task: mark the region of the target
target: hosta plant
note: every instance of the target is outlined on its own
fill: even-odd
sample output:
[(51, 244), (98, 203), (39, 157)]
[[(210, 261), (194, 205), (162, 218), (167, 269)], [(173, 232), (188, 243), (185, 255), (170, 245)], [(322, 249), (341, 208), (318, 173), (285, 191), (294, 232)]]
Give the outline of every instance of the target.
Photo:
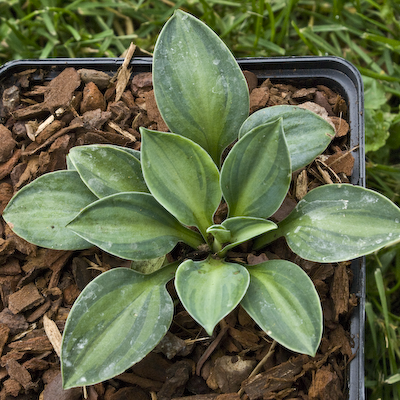
[[(141, 128), (142, 143), (141, 152), (110, 145), (73, 147), (68, 156), (68, 170), (46, 174), (21, 189), (10, 202), (4, 212), (4, 218), (15, 232), (32, 243), (55, 249), (81, 250), (95, 245), (109, 253), (132, 261), (132, 268), (115, 268), (103, 273), (86, 286), (71, 309), (64, 329), (61, 356), (64, 388), (97, 383), (121, 373), (149, 353), (165, 335), (172, 321), (174, 306), (165, 284), (173, 279), (179, 299), (190, 315), (211, 335), (217, 323), (240, 304), (269, 336), (290, 350), (311, 355), (316, 353), (322, 334), (322, 312), (318, 295), (310, 279), (300, 267), (286, 260), (272, 260), (250, 266), (229, 260), (229, 250), (249, 240), (258, 250), (284, 235), (290, 248), (302, 258), (318, 262), (337, 262), (362, 256), (400, 239), (400, 210), (390, 201), (376, 192), (347, 184), (324, 185), (309, 192), (286, 219), (277, 224), (268, 219), (279, 209), (288, 192), (293, 171), (305, 166), (326, 149), (335, 133), (330, 124), (312, 112), (297, 107), (281, 106), (265, 108), (249, 116), (249, 94), (245, 79), (235, 59), (220, 39), (204, 24), (189, 14), (178, 10), (162, 29), (154, 51), (153, 80), (156, 101), (170, 132), (159, 132)], [(178, 244), (205, 256), (192, 259), (189, 254), (181, 260), (168, 264), (165, 256)], [(225, 220), (217, 224), (214, 215), (223, 202), (229, 211)]]

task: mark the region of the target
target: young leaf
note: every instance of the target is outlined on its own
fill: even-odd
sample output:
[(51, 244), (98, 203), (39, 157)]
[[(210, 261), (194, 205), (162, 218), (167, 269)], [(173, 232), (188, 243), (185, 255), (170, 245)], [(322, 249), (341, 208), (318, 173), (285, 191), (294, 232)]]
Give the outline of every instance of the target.
[(236, 307), (245, 294), (249, 284), (249, 272), (241, 265), (227, 262), (209, 257), (208, 259), (201, 261), (197, 261), (187, 260), (180, 265), (176, 273), (175, 285), (179, 297), (184, 307), (189, 313), (206, 331), (211, 336), (216, 324)]
[(279, 106), (267, 107), (253, 113), (243, 124), (239, 133), (239, 137), (243, 137), (248, 132), (258, 126), (275, 120), (279, 118), (283, 118), (283, 128), (290, 154), (292, 166), (292, 170), (294, 171), (310, 163), (320, 154), (324, 151), (335, 135), (335, 130), (328, 122), (316, 114), (308, 110), (292, 106), (283, 105)]
[(84, 207), (98, 199), (85, 185), (76, 171), (58, 171), (43, 175), (21, 189), (11, 200), (3, 212), (3, 217), (13, 231), (26, 240), (39, 246), (60, 250), (75, 250), (88, 248), (93, 245), (65, 227)]
[(172, 214), (182, 223), (188, 226), (197, 226), (205, 238), (207, 229), (213, 223), (212, 217), (219, 205), (222, 195), (219, 183), (219, 173), (218, 169), (206, 151), (191, 140), (176, 134), (153, 131), (141, 128), (142, 142), (142, 163), (143, 173), (147, 184), (153, 196)]
[(240, 139), (234, 146), (226, 158), (221, 171), (221, 186), (224, 197), (229, 207), (229, 215), (234, 217), (245, 216), (263, 218), (268, 218), (278, 209), (285, 197), (289, 188), (291, 177), (290, 157), (283, 132), (281, 119), (255, 128)]
[(219, 244), (222, 244), (227, 243), (231, 241), (231, 232), (221, 224), (217, 224), (210, 226), (207, 230), (207, 234), (212, 234), (215, 239)]
[(143, 177), (140, 161), (133, 155), (122, 148), (116, 146), (102, 145), (91, 145), (89, 146), (78, 146), (71, 149), (69, 154), (69, 158), (79, 173), (81, 178), (93, 193), (100, 198), (121, 192), (149, 192)]
[(180, 240), (196, 248), (204, 242), (199, 234), (183, 226), (150, 195), (145, 193), (132, 192), (130, 193), (120, 193), (100, 199), (84, 209), (67, 227), (95, 245), (112, 254), (126, 259), (137, 260), (144, 260), (162, 256), (169, 252)]
[(319, 187), (309, 192), (298, 204), (289, 216), (280, 224), (278, 233), (286, 237), (289, 247), (302, 258), (318, 262), (337, 262), (351, 259), (371, 253), (383, 247), (394, 243), (400, 240), (400, 209), (386, 197), (374, 191), (357, 186), (346, 184), (333, 184)]
[(286, 260), (271, 260), (248, 268), (250, 275), (250, 284), (241, 304), (246, 311), (267, 334), (282, 345), (293, 351), (314, 356), (320, 343), (322, 332), (322, 312), (319, 297), (312, 282), (305, 272), (298, 266)]
[(153, 63), (153, 75), (154, 91), (157, 104), (163, 118), (172, 132), (185, 136), (202, 146), (211, 156), (218, 166), (223, 149), (236, 139), (239, 129), (249, 112), (249, 95), (246, 81), (235, 59), (227, 47), (211, 29), (195, 17), (180, 10), (176, 10), (174, 14), (164, 26), (155, 45)]
[(223, 257), (227, 251), (235, 247), (244, 242), (264, 233), (277, 228), (277, 225), (271, 221), (260, 218), (244, 217), (232, 217), (223, 221), (221, 225), (214, 225), (207, 230), (207, 232), (213, 234), (220, 244), (229, 243), (218, 253), (220, 257)]
[(154, 273), (147, 276), (127, 268), (120, 268), (112, 269), (102, 274), (87, 285), (74, 304), (70, 312), (64, 331), (62, 343), (61, 360), (64, 389), (79, 386), (95, 384), (113, 377), (121, 373), (140, 360), (154, 348), (166, 333), (171, 323), (173, 314), (173, 302), (165, 287), (166, 283), (173, 278), (177, 266), (172, 264)]

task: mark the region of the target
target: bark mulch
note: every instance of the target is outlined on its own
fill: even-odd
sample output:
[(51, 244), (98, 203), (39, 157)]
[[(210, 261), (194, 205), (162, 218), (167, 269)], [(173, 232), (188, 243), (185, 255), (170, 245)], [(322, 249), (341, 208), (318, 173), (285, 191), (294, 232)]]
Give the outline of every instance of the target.
[[(340, 400), (346, 398), (347, 368), (352, 357), (352, 340), (348, 331), (351, 312), (357, 303), (356, 296), (349, 291), (352, 278), (350, 263), (320, 264), (303, 260), (291, 253), (282, 239), (259, 253), (250, 252), (248, 243), (229, 253), (230, 259), (253, 264), (269, 259), (285, 258), (299, 264), (314, 281), (322, 302), (324, 314), (324, 334), (319, 351), (314, 358), (293, 353), (277, 345), (259, 329), (240, 306), (219, 324), (213, 337), (208, 337), (179, 304), (170, 330), (155, 350), (139, 363), (113, 379), (87, 388), (85, 395), (91, 400), (144, 399), (238, 400), (242, 399)], [(140, 150), (139, 126), (166, 131), (166, 126), (157, 110), (150, 73), (129, 74), (126, 70), (115, 77), (99, 71), (68, 67), (53, 79), (48, 78), (50, 71), (37, 69), (18, 73), (2, 84), (0, 102), (0, 213), (15, 192), (42, 174), (66, 168), (65, 156), (73, 146), (101, 143), (111, 143)], [(111, 256), (95, 248), (75, 252), (44, 249), (28, 243), (14, 234), (0, 217), (0, 400), (9, 399), (81, 399), (84, 395), (82, 387), (62, 392), (58, 352), (60, 336), (72, 304), (87, 283), (102, 272), (117, 266), (129, 267), (129, 262)], [(336, 137), (326, 152), (307, 167), (293, 173), (293, 183), (288, 197), (274, 217), (275, 221), (281, 220), (311, 188), (328, 183), (349, 182), (354, 160), (348, 147), (347, 106), (342, 98), (325, 86), (305, 88), (265, 81), (260, 86), (254, 74), (245, 72), (251, 94), (251, 111), (278, 104), (300, 104), (328, 118), (336, 128)], [(179, 257), (186, 249), (179, 245), (170, 257)], [(217, 218), (222, 218), (225, 212), (221, 208)], [(176, 296), (170, 284), (171, 295)]]

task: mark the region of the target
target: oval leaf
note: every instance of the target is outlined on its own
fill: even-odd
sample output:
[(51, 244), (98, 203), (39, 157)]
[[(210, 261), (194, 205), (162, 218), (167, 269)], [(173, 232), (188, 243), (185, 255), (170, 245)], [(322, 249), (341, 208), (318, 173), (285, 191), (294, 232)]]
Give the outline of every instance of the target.
[(185, 136), (202, 146), (211, 156), (218, 166), (223, 149), (236, 139), (239, 129), (249, 112), (249, 95), (246, 81), (236, 61), (230, 51), (218, 36), (202, 22), (193, 16), (178, 9), (165, 25), (161, 31), (154, 49), (153, 66), (153, 75), (154, 91), (157, 104), (163, 118), (172, 132)]
[(88, 187), (96, 196), (100, 198), (121, 192), (149, 192), (143, 177), (140, 161), (132, 154), (122, 148), (116, 146), (102, 145), (91, 145), (89, 146), (78, 146), (71, 149), (69, 154), (69, 158), (79, 173), (82, 179)]
[(87, 285), (74, 304), (68, 316), (63, 335), (61, 355), (61, 360), (64, 389), (79, 386), (95, 384), (113, 377), (121, 373), (139, 361), (154, 348), (166, 333), (171, 323), (173, 314), (173, 302), (165, 287), (166, 283), (173, 278), (176, 267), (172, 265), (150, 275), (143, 275), (127, 268), (116, 268), (102, 274)]
[(314, 356), (318, 348), (321, 339), (323, 326), (322, 321), (322, 312), (319, 297), (312, 282), (305, 272), (298, 266), (286, 260), (272, 260), (253, 266), (249, 266), (250, 280), (249, 288), (241, 304), (247, 312), (265, 332), (280, 344), (293, 351)]
[(229, 207), (229, 215), (234, 217), (245, 216), (263, 218), (268, 218), (278, 209), (285, 197), (289, 188), (291, 176), (290, 158), (283, 131), (281, 120), (278, 120), (258, 127), (249, 132), (236, 143), (226, 158), (221, 171), (221, 186), (224, 197)]
[(153, 196), (172, 214), (182, 223), (188, 226), (197, 226), (206, 238), (206, 229), (213, 224), (212, 217), (219, 205), (222, 195), (219, 183), (219, 171), (215, 164), (205, 150), (191, 140), (176, 134), (153, 131), (141, 128), (142, 140), (142, 164), (145, 180)]
[(126, 259), (137, 260), (145, 260), (160, 257), (171, 251), (178, 242), (182, 241), (196, 248), (200, 244), (204, 243), (199, 234), (183, 226), (150, 195), (145, 193), (132, 192), (113, 195), (99, 200), (87, 207), (67, 226), (91, 243), (112, 254)]
[(388, 199), (382, 195), (371, 190), (347, 184), (332, 184), (322, 186), (312, 190), (300, 201), (290, 215), (281, 223), (279, 231), (284, 234), (291, 249), (302, 258), (318, 262), (336, 262), (348, 260), (368, 254), (400, 240), (400, 209)]
[(313, 112), (294, 106), (283, 105), (279, 106), (267, 107), (253, 113), (243, 124), (240, 130), (239, 137), (243, 136), (248, 132), (258, 126), (275, 120), (279, 118), (283, 118), (283, 128), (290, 154), (292, 166), (292, 170), (294, 171), (308, 164), (324, 151), (335, 135), (335, 130), (328, 122)]
[(96, 196), (87, 188), (76, 171), (58, 171), (43, 175), (20, 190), (9, 203), (3, 213), (4, 218), (14, 232), (29, 242), (43, 247), (61, 250), (75, 250), (88, 248), (93, 245), (65, 227), (84, 207), (97, 200)]
[(178, 295), (184, 307), (189, 313), (206, 331), (211, 336), (215, 327), (218, 322), (232, 311), (239, 303), (245, 294), (249, 284), (249, 275), (246, 269), (241, 265), (227, 262), (209, 257), (207, 260), (197, 262), (190, 260), (183, 262), (178, 268), (176, 275), (175, 284)]

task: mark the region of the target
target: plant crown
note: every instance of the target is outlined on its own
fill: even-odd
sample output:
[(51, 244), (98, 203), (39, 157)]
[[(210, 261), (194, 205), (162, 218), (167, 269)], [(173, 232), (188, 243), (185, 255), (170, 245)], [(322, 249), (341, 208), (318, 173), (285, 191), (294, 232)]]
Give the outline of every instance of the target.
[[(320, 301), (312, 281), (300, 267), (287, 260), (272, 260), (249, 266), (227, 260), (229, 249), (252, 239), (257, 250), (279, 237), (285, 237), (290, 248), (302, 258), (317, 262), (339, 262), (371, 253), (400, 239), (400, 210), (389, 200), (376, 192), (348, 184), (325, 185), (310, 191), (284, 220), (277, 224), (268, 219), (278, 210), (287, 195), (293, 171), (303, 167), (324, 151), (336, 133), (330, 124), (312, 112), (293, 106), (278, 106), (262, 109), (249, 116), (249, 95), (246, 80), (232, 54), (214, 32), (193, 16), (178, 10), (163, 27), (155, 47), (153, 66), (153, 82), (157, 105), (171, 133), (140, 129), (142, 140), (141, 152), (112, 145), (93, 145), (72, 148), (68, 156), (68, 170), (45, 174), (20, 190), (4, 210), (4, 218), (16, 233), (30, 242), (53, 249), (78, 250), (96, 246), (116, 256), (133, 261), (132, 268), (115, 268), (103, 273), (86, 286), (71, 309), (63, 335), (61, 358), (64, 388), (94, 384), (116, 376), (140, 360), (160, 342), (171, 324), (174, 306), (165, 284), (174, 278), (176, 291), (185, 309), (211, 336), (216, 324), (240, 304), (254, 320), (271, 338), (292, 351), (315, 355), (321, 339), (323, 327)], [(206, 257), (167, 264), (165, 257), (180, 242), (207, 253)], [(220, 223), (215, 223), (214, 216), (222, 201), (227, 204), (228, 216)], [(226, 157), (222, 157), (224, 150), (237, 139)]]

